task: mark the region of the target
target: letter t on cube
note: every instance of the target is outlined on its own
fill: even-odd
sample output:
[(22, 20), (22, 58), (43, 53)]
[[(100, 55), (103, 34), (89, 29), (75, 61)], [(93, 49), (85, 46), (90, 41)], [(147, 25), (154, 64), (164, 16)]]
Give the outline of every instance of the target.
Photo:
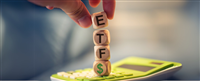
[(108, 45), (110, 42), (110, 34), (108, 30), (95, 30), (93, 33), (93, 41), (95, 45)]

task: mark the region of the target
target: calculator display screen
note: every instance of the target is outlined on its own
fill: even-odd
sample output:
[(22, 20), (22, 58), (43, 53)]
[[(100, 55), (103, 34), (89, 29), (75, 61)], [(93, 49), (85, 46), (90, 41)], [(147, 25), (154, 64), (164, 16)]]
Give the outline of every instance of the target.
[(139, 71), (146, 72), (156, 67), (145, 66), (137, 65), (136, 65), (122, 64), (124, 65), (117, 66), (119, 67), (133, 70), (138, 70)]

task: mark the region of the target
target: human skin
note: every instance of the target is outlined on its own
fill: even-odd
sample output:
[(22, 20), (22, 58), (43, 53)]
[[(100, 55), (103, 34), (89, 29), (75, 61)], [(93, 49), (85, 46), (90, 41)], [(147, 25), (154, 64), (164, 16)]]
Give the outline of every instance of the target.
[[(70, 18), (80, 26), (84, 28), (86, 28), (90, 27), (92, 23), (91, 16), (91, 15), (88, 10), (84, 4), (81, 0), (28, 0), (28, 1), (40, 6), (46, 7), (48, 9), (52, 10), (54, 8), (59, 8), (63, 10)], [(115, 8), (115, 0), (102, 0), (103, 3), (103, 8), (107, 15), (107, 18), (111, 20), (112, 18), (113, 20)], [(89, 2), (90, 6), (94, 8), (98, 6), (101, 1), (101, 0), (89, 0)]]

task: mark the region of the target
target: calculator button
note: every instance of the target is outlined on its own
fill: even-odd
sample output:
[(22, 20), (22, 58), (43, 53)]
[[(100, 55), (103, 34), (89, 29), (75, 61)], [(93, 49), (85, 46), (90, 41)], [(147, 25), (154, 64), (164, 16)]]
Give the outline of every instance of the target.
[(113, 73), (120, 74), (125, 73), (121, 71), (116, 71)]
[(86, 76), (86, 78), (92, 78), (92, 76)]
[(72, 75), (67, 73), (63, 75), (65, 78), (68, 78)]
[(71, 75), (77, 76), (81, 75), (81, 73), (74, 73)]
[(119, 74), (114, 74), (115, 77), (123, 77), (123, 75)]
[(76, 79), (77, 77), (78, 76), (71, 75), (70, 78), (72, 79)]
[(130, 73), (123, 73), (124, 76), (132, 76), (134, 74)]
[(123, 80), (133, 78), (131, 77), (123, 76), (125, 77), (120, 77), (119, 80)]
[(75, 80), (66, 80), (69, 81), (79, 81), (81, 80), (77, 80), (73, 79)]
[(124, 78), (122, 77), (118, 77), (120, 78), (115, 78), (115, 81), (120, 80), (124, 80)]
[(116, 78), (114, 76), (103, 76), (103, 78), (109, 79)]
[(93, 78), (99, 80), (104, 80), (104, 78), (96, 77)]
[(93, 78), (89, 78), (82, 80), (85, 81), (96, 81), (105, 80), (102, 78), (95, 77)]
[(138, 77), (140, 76), (131, 75), (133, 76), (123, 76), (127, 79), (129, 79)]
[(86, 78), (84, 77), (77, 77), (76, 79), (80, 81), (82, 81)]
[(76, 72), (73, 71), (69, 71), (66, 73), (72, 74)]
[(62, 76), (66, 73), (64, 72), (58, 72), (57, 74), (58, 76)]
[(82, 74), (89, 74), (91, 72), (89, 71), (83, 71)]

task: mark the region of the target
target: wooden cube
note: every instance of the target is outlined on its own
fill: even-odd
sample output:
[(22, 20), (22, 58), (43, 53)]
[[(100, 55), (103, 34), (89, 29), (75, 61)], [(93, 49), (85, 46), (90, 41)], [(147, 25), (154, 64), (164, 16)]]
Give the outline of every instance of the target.
[(95, 60), (109, 60), (110, 58), (110, 49), (109, 45), (105, 46), (94, 46), (94, 48)]
[(107, 26), (108, 26), (108, 22), (106, 13), (104, 12), (96, 12), (98, 13), (93, 13), (91, 17), (92, 17), (93, 27), (95, 29), (103, 28)]
[(110, 42), (110, 34), (108, 30), (97, 30), (93, 32), (93, 41), (95, 45), (108, 45)]
[(105, 76), (110, 74), (111, 70), (111, 65), (110, 61), (95, 61), (93, 64), (93, 69), (95, 73), (99, 76)]

